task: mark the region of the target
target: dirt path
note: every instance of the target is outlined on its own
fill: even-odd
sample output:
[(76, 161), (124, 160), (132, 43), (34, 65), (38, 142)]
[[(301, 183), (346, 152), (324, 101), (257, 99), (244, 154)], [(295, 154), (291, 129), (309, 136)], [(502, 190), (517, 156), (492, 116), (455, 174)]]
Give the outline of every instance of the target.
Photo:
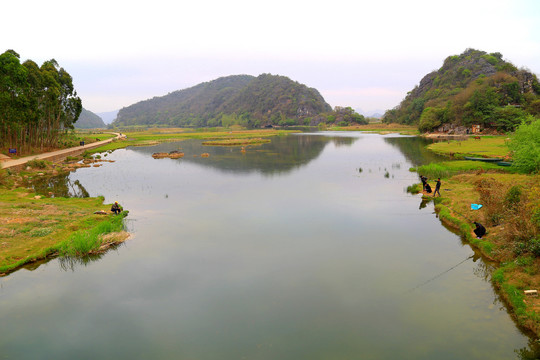
[(86, 145), (79, 146), (36, 155), (29, 156), (17, 159), (4, 160), (0, 159), (1, 168), (15, 168), (24, 166), (27, 162), (35, 159), (42, 160), (57, 161), (66, 158), (67, 156), (78, 155), (86, 150), (96, 148), (109, 143), (116, 139), (119, 139), (125, 137), (125, 135), (118, 133), (113, 133), (117, 137), (109, 139), (96, 142)]

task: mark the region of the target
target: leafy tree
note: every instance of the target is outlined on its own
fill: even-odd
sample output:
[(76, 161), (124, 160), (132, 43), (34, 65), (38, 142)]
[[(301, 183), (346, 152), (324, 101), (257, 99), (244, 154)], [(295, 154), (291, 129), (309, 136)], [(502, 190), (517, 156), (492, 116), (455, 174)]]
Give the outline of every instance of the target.
[(476, 90), (464, 107), (465, 112), (464, 119), (466, 123), (471, 124), (475, 123), (485, 125), (489, 125), (491, 121), (492, 115), (499, 103), (499, 97), (493, 88), (489, 87), (484, 91)]
[(71, 76), (53, 60), (47, 61), (39, 68), (33, 61), (28, 60), (21, 64), (17, 53), (11, 49), (0, 55), (0, 120), (0, 147), (13, 147), (22, 148), (52, 146), (56, 146), (59, 132), (72, 128), (82, 109), (82, 104), (74, 89)]
[(531, 102), (528, 107), (528, 111), (533, 115), (540, 116), (540, 99), (538, 99)]
[(531, 116), (528, 116), (526, 121), (519, 126), (512, 137), (510, 143), (508, 145), (513, 154), (513, 166), (520, 171), (526, 173), (540, 173), (540, 120)]
[(526, 118), (526, 114), (521, 108), (510, 105), (505, 107), (499, 107), (494, 110), (493, 115), (494, 124), (496, 128), (507, 132), (514, 131), (516, 127), (520, 125)]
[(504, 103), (513, 104), (518, 104), (522, 103), (523, 99), (523, 95), (521, 93), (519, 83), (516, 81), (510, 83), (502, 84), (502, 100)]
[(429, 131), (441, 125), (444, 121), (445, 109), (439, 108), (427, 107), (422, 113), (420, 117), (419, 128), (420, 131)]

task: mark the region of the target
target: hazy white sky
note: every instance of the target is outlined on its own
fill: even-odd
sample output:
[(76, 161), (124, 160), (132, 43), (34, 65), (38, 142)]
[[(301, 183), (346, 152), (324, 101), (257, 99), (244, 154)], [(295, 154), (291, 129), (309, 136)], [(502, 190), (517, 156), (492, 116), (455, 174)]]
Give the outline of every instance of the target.
[(11, 48), (19, 53), (22, 61), (30, 58), (39, 64), (53, 58), (73, 76), (76, 89), (86, 109), (96, 112), (116, 110), (139, 101), (189, 87), (227, 75), (268, 73), (283, 75), (317, 89), (332, 106), (349, 106), (369, 112), (393, 108), (427, 73), (440, 67), (447, 56), (459, 54), (469, 48), (502, 53), (504, 58), (519, 67), (525, 67), (540, 76), (540, 0), (519, 0), (389, 1), (335, 0), (331, 1), (283, 0), (264, 1), (224, 0), (155, 0), (151, 1), (97, 0), (86, 2), (59, 0), (27, 0), (2, 3), (0, 29), (0, 53)]

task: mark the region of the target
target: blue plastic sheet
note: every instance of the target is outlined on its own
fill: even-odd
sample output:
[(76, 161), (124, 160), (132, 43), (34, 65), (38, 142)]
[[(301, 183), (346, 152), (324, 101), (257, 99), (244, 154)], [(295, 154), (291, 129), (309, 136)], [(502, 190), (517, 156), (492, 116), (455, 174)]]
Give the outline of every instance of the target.
[(482, 206), (481, 204), (471, 204), (471, 210), (479, 210)]

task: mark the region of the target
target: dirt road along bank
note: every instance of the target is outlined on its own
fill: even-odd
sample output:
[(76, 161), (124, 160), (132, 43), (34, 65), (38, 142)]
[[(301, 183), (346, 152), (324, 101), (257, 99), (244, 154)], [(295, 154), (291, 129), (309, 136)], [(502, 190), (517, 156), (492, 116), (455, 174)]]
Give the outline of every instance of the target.
[(40, 160), (45, 160), (49, 161), (54, 162), (60, 161), (64, 159), (68, 156), (73, 156), (82, 154), (84, 151), (102, 146), (111, 142), (115, 140), (120, 139), (125, 137), (125, 135), (118, 133), (113, 133), (117, 137), (92, 143), (87, 145), (83, 145), (79, 146), (36, 155), (29, 156), (17, 159), (4, 160), (0, 162), (1, 168), (5, 169), (9, 168), (14, 169), (19, 169), (23, 167), (28, 162), (35, 159)]

